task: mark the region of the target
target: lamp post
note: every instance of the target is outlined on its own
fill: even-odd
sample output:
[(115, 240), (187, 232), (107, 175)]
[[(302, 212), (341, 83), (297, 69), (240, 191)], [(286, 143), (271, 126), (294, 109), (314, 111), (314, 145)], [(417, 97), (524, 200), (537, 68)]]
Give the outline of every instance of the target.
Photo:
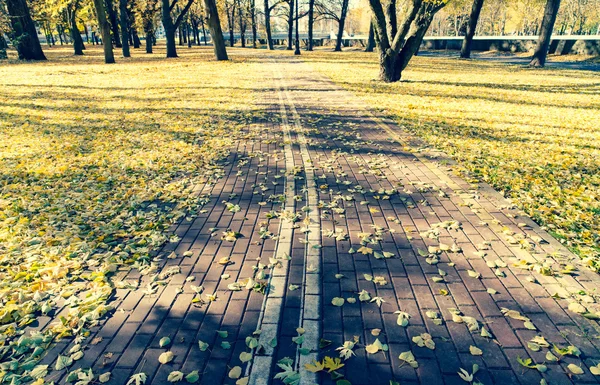
[(299, 33), (298, 29), (299, 21), (299, 14), (298, 10), (299, 8), (298, 6), (299, 0), (296, 0), (295, 4), (296, 8), (295, 13), (296, 13), (295, 30), (295, 48), (294, 55), (299, 55), (301, 54), (300, 50), (299, 39)]

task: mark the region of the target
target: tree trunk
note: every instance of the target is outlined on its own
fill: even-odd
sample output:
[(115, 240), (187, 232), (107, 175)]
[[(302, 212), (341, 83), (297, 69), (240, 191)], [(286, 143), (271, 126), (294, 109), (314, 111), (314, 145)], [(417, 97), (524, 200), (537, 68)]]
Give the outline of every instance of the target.
[(288, 26), (288, 39), (287, 50), (291, 50), (293, 49), (292, 45), (293, 33), (294, 9), (294, 0), (288, 0), (289, 2)]
[(307, 51), (313, 51), (313, 35), (314, 13), (314, 8), (315, 0), (309, 0), (308, 19), (308, 36)]
[(255, 0), (251, 0), (250, 5), (250, 10), (251, 14), (250, 16), (251, 22), (252, 38), (252, 42), (253, 48), (257, 49), (257, 35), (256, 14), (256, 7)]
[(471, 50), (472, 43), (473, 39), (484, 0), (474, 0), (469, 18), (466, 34), (461, 47), (460, 57), (465, 59), (470, 58)]
[(98, 21), (98, 25), (102, 35), (104, 54), (106, 64), (115, 63), (112, 45), (111, 37), (111, 33), (110, 26), (108, 22), (105, 7), (105, 2), (102, 0), (93, 0), (95, 8)]
[(204, 41), (204, 45), (207, 46), (208, 44), (207, 39), (206, 30), (203, 17), (202, 19), (201, 17), (201, 24), (202, 30)]
[(375, 45), (374, 30), (373, 23), (371, 20), (369, 31), (369, 33), (367, 45), (365, 49), (365, 52), (373, 52), (374, 50)]
[(269, 0), (264, 0), (264, 4), (265, 24), (265, 28), (267, 44), (269, 50), (273, 50), (274, 48), (272, 38), (272, 36), (270, 18), (270, 13), (271, 9), (269, 5)]
[(7, 44), (3, 34), (1, 32), (0, 35), (0, 60), (7, 59), (8, 57), (6, 50), (7, 48)]
[(9, 17), (12, 28), (12, 32), (9, 36), (17, 50), (19, 59), (24, 60), (47, 60), (42, 49), (33, 20), (32, 20), (26, 0), (7, 0), (6, 3)]
[(234, 47), (235, 43), (234, 33), (235, 23), (235, 17), (236, 1), (238, 0), (233, 0), (233, 2), (230, 9), (226, 6), (227, 17), (229, 33), (229, 39), (230, 47)]
[(116, 48), (121, 48), (122, 44), (120, 39), (119, 28), (117, 13), (114, 7), (113, 0), (105, 0), (106, 8), (108, 15), (110, 24), (112, 31), (112, 37), (114, 40)]
[(199, 38), (198, 23), (196, 19), (194, 18), (191, 19), (191, 24), (192, 34), (194, 39), (194, 43), (195, 45), (199, 45)]
[(246, 44), (245, 39), (245, 31), (246, 27), (245, 25), (243, 11), (241, 5), (238, 13), (239, 21), (240, 39), (241, 47), (245, 49)]
[(55, 45), (55, 41), (53, 35), (52, 30), (49, 25), (50, 24), (44, 24), (45, 29), (46, 31), (45, 33), (47, 37), (49, 46), (53, 46)]
[(380, 73), (379, 75), (380, 79), (386, 82), (395, 82), (401, 80), (401, 67), (399, 64), (398, 55), (389, 55), (381, 49), (379, 53), (380, 69)]
[(133, 43), (134, 50), (135, 49), (140, 48), (141, 44), (141, 42), (136, 28), (132, 27)]
[(76, 17), (76, 10), (77, 12), (76, 6), (78, 5), (73, 5), (73, 9), (70, 10), (69, 15), (71, 27), (70, 29), (73, 42), (74, 51), (74, 55), (84, 55), (83, 50), (85, 49), (84, 44), (77, 26)]
[[(371, 8), (374, 14), (373, 22), (380, 55), (380, 79), (386, 82), (392, 82), (399, 81), (402, 76), (402, 72), (407, 66), (411, 59), (417, 52), (436, 12), (444, 6), (419, 1), (413, 1), (413, 8), (409, 10), (398, 32), (394, 37), (393, 43), (390, 44), (387, 38), (386, 23), (381, 5), (374, 3), (377, 0), (371, 0)], [(404, 43), (399, 51), (397, 51), (399, 44)]]
[(207, 22), (213, 43), (214, 50), (215, 56), (217, 60), (228, 60), (225, 44), (223, 37), (222, 31), (217, 8), (215, 0), (204, 0)]
[(344, 29), (345, 21), (347, 14), (349, 0), (343, 0), (342, 2), (342, 6), (340, 18), (338, 24), (338, 31), (337, 35), (336, 44), (334, 51), (338, 51), (336, 52), (342, 51), (342, 42)]
[(396, 4), (396, 0), (390, 0), (387, 4), (385, 10), (386, 14), (385, 14), (387, 22), (388, 39), (391, 41), (397, 32), (397, 21)]
[(191, 31), (190, 24), (188, 23), (186, 23), (185, 28), (186, 26), (187, 42), (188, 48), (191, 48), (192, 44), (191, 37)]
[(560, 5), (560, 0), (547, 0), (544, 15), (540, 29), (540, 33), (537, 45), (530, 63), (530, 66), (535, 67), (544, 67), (551, 39), (551, 37), (554, 25)]
[(120, 18), (120, 23), (122, 38), (122, 49), (123, 57), (130, 57), (129, 40), (129, 33), (128, 24), (129, 24), (127, 12), (127, 0), (119, 0)]
[(143, 19), (144, 25), (143, 24), (144, 29), (146, 42), (145, 47), (146, 45), (146, 53), (149, 54), (153, 53), (153, 44), (154, 26), (153, 22), (152, 17), (149, 17), (145, 14)]
[(67, 35), (65, 31), (65, 28), (61, 26), (61, 30), (63, 37), (63, 41), (67, 44), (69, 44), (69, 41)]
[(417, 23), (417, 27), (413, 29), (406, 39), (406, 41), (403, 47), (398, 56), (398, 64), (400, 68), (400, 77), (401, 73), (407, 66), (412, 57), (418, 52), (424, 36), (429, 26), (431, 19), (426, 18), (423, 24)]
[(48, 47), (51, 47), (51, 44), (50, 35), (48, 31), (47, 24), (45, 23), (43, 23), (42, 26)]
[(146, 35), (146, 45), (145, 43), (146, 49), (146, 53), (149, 54), (153, 53), (152, 35), (151, 34), (147, 32)]
[(166, 27), (165, 30), (166, 45), (167, 51), (167, 58), (174, 58), (178, 57), (176, 47), (176, 42), (175, 37), (176, 31), (175, 29), (169, 30)]
[(162, 0), (162, 21), (165, 32), (167, 53), (166, 58), (174, 58), (178, 57), (177, 55), (175, 38), (176, 28), (171, 17), (170, 10), (170, 0)]

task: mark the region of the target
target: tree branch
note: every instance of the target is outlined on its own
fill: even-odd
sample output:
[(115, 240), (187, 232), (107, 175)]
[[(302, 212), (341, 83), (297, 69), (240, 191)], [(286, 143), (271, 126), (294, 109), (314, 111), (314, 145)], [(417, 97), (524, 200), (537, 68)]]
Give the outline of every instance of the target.
[(269, 11), (272, 11), (274, 8), (282, 3), (287, 3), (287, 1), (285, 0), (280, 0), (276, 2), (276, 3), (269, 7)]
[(382, 5), (380, 0), (369, 0), (369, 4), (373, 14), (373, 23), (378, 39), (379, 47), (382, 52), (385, 52), (390, 47), (389, 42), (387, 35), (386, 21), (385, 16)]
[(308, 11), (307, 11), (302, 14), (298, 15), (298, 16), (293, 18), (294, 22), (297, 19), (301, 19), (306, 16), (308, 15)]
[(338, 23), (340, 20), (339, 16), (333, 11), (324, 6), (323, 4), (319, 3), (315, 3), (315, 9), (318, 14), (326, 19), (331, 19), (336, 20)]
[(410, 28), (410, 26), (417, 16), (422, 6), (422, 0), (413, 0), (412, 5), (411, 3), (412, 8), (410, 8), (402, 24), (398, 30), (395, 36), (391, 45), (391, 50), (398, 53)]
[(182, 21), (186, 13), (187, 13), (194, 1), (195, 0), (188, 0), (188, 2), (184, 8), (178, 16), (174, 24), (174, 28), (178, 28)]

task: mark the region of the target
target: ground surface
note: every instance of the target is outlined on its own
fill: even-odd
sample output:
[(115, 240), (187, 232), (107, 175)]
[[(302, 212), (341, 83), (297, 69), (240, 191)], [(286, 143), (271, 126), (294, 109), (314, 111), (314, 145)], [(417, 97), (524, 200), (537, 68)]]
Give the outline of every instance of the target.
[[(546, 68), (555, 69), (567, 69), (587, 71), (600, 71), (600, 62), (598, 57), (579, 55), (550, 55), (547, 59)], [(490, 51), (488, 52), (475, 52), (471, 55), (473, 60), (478, 60), (489, 61), (507, 64), (527, 66), (531, 59), (531, 53), (522, 53), (514, 54), (507, 52)], [(420, 55), (425, 56), (455, 58), (459, 58), (459, 51), (445, 51), (432, 50), (430, 51), (422, 51)]]
[[(524, 77), (517, 68), (490, 63), (458, 67), (454, 60), (426, 58), (417, 60), (405, 83), (383, 86), (371, 81), (377, 69), (360, 54), (354, 59), (319, 52), (300, 61), (288, 54), (232, 50), (232, 63), (213, 63), (207, 50), (165, 62), (158, 54), (108, 66), (99, 64), (98, 50), (82, 59), (70, 59), (66, 50), (53, 52), (54, 63), (0, 67), (2, 150), (1, 301), (2, 361), (22, 363), (2, 366), (4, 379), (41, 377), (62, 384), (70, 375), (86, 382), (92, 373), (113, 384), (135, 383), (164, 384), (181, 376), (207, 384), (336, 383), (366, 384), (411, 383), (462, 384), (475, 369), (473, 381), (486, 384), (597, 383), (600, 343), (596, 300), (600, 277), (541, 228), (484, 183), (461, 175), (478, 167), (483, 179), (510, 136), (544, 135), (535, 145), (547, 155), (562, 137), (563, 158), (576, 164), (587, 186), (598, 188), (591, 171), (597, 152), (593, 110), (598, 103), (594, 73), (567, 78), (562, 72), (544, 72), (548, 85), (508, 87)], [(546, 128), (550, 119), (538, 121), (555, 109), (570, 113), (561, 124), (572, 129), (568, 137)], [(517, 165), (534, 146), (523, 140), (509, 145)], [(442, 79), (464, 89), (465, 101), (444, 93)], [(505, 138), (487, 146), (502, 113)], [(459, 165), (426, 145), (423, 139), (448, 151), (460, 161)], [(519, 106), (540, 96), (546, 86), (552, 102)], [(43, 331), (45, 338), (17, 338), (20, 331)], [(479, 71), (489, 85), (467, 85)], [(382, 111), (370, 110), (365, 103), (385, 100)], [(498, 109), (514, 103), (524, 110), (501, 113)], [(512, 181), (520, 175), (516, 166), (501, 178)], [(502, 74), (515, 74), (512, 80), (502, 80)]]

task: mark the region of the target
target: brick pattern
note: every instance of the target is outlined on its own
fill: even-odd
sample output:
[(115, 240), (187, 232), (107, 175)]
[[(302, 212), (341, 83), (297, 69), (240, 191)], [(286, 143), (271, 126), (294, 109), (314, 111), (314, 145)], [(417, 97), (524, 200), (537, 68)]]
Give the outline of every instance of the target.
[[(140, 290), (118, 290), (111, 304), (117, 309), (101, 325), (93, 329), (89, 341), (101, 341), (87, 347), (84, 358), (73, 365), (70, 370), (91, 367), (97, 375), (108, 371), (112, 373), (110, 384), (125, 384), (133, 373), (144, 372), (148, 378), (145, 384), (165, 384), (169, 373), (178, 369), (186, 374), (195, 370), (199, 371), (202, 383), (210, 384), (236, 382), (227, 378), (228, 370), (237, 365), (243, 365), (238, 357), (241, 352), (248, 351), (245, 341), (257, 328), (265, 296), (261, 293), (247, 290), (229, 291), (227, 285), (241, 279), (255, 276), (255, 267), (259, 262), (267, 265), (275, 250), (276, 239), (261, 239), (258, 230), (265, 223), (269, 231), (277, 235), (280, 220), (267, 221), (267, 213), (281, 209), (280, 201), (268, 197), (284, 194), (285, 179), (274, 176), (285, 175), (286, 167), (281, 147), (282, 133), (279, 126), (278, 107), (275, 99), (266, 97), (258, 102), (256, 121), (246, 128), (246, 140), (238, 142), (228, 158), (223, 160), (224, 177), (206, 185), (197, 187), (198, 195), (211, 198), (202, 213), (191, 220), (184, 219), (170, 230), (181, 238), (179, 242), (166, 244), (158, 254), (165, 256), (175, 251), (176, 258), (161, 260), (159, 271), (178, 266), (182, 270), (160, 287), (154, 295), (143, 294), (143, 290), (152, 278), (139, 275), (138, 271), (121, 272), (121, 278), (128, 280), (140, 280)], [(58, 355), (71, 349), (73, 342), (65, 340), (56, 345), (43, 360), (53, 366)], [(191, 285), (204, 287), (203, 295), (217, 293), (217, 300), (203, 305), (192, 301), (197, 296)], [(244, 235), (235, 242), (221, 241), (221, 234), (228, 229)], [(158, 356), (168, 350), (173, 351), (175, 358), (169, 364), (159, 365)], [(49, 378), (59, 383), (65, 382), (67, 371), (51, 372)], [(172, 345), (163, 348), (159, 347), (159, 340), (166, 336), (171, 337)], [(234, 213), (228, 211), (225, 202), (240, 205), (241, 211)], [(198, 340), (208, 343), (209, 347), (205, 352), (200, 350)], [(226, 266), (216, 262), (228, 256), (232, 262)], [(216, 330), (228, 331), (227, 339), (217, 336)], [(224, 340), (230, 344), (230, 348), (221, 347)], [(186, 252), (192, 252), (191, 256), (182, 256)], [(303, 264), (302, 260), (292, 263)]]
[[(474, 362), (479, 365), (478, 380), (486, 384), (511, 382), (525, 384), (538, 384), (543, 377), (550, 383), (599, 382), (584, 368), (586, 375), (570, 376), (565, 366), (570, 363), (583, 364), (579, 358), (565, 358), (558, 364), (548, 363), (548, 371), (544, 374), (520, 367), (515, 358), (531, 358), (537, 363), (543, 363), (545, 352), (533, 352), (527, 348), (527, 341), (539, 334), (559, 346), (575, 345), (584, 351), (584, 366), (599, 359), (596, 324), (566, 310), (569, 302), (552, 298), (554, 288), (595, 287), (582, 282), (599, 282), (598, 277), (583, 271), (566, 285), (556, 281), (572, 279), (535, 276), (543, 285), (526, 281), (531, 273), (510, 267), (513, 258), (540, 259), (506, 242), (496, 221), (518, 233), (525, 232), (518, 224), (527, 221), (514, 210), (502, 210), (497, 197), (489, 196), (489, 189), (484, 185), (476, 200), (464, 198), (471, 192), (471, 185), (457, 176), (444, 172), (425, 158), (404, 150), (371, 116), (355, 97), (300, 63), (286, 64), (289, 86), (303, 122), (312, 128), (311, 157), (315, 162), (318, 185), (326, 185), (318, 197), (327, 205), (337, 201), (336, 194), (347, 194), (348, 187), (362, 186), (366, 191), (397, 188), (401, 192), (387, 200), (376, 200), (373, 193), (354, 194), (355, 201), (343, 201), (344, 215), (321, 212), (322, 229), (338, 229), (350, 235), (350, 243), (322, 237), (323, 289), (322, 326), (323, 337), (334, 342), (322, 355), (337, 356), (334, 348), (359, 335), (362, 346), (375, 340), (371, 329), (381, 329), (380, 340), (389, 345), (389, 354), (368, 355), (360, 347), (343, 370), (353, 384), (382, 383), (395, 379), (403, 383), (465, 383), (456, 375), (460, 367), (470, 370)], [(442, 253), (438, 266), (428, 265), (418, 252), (439, 244), (434, 240), (420, 238), (419, 232), (428, 230), (432, 224), (456, 219), (464, 224), (459, 231), (441, 230), (439, 242), (461, 246), (463, 253)], [(380, 245), (372, 248), (392, 252), (401, 258), (379, 259), (348, 251), (360, 247), (357, 232), (373, 233), (372, 224), (396, 231), (384, 233)], [(466, 325), (454, 323), (447, 308), (458, 308), (467, 316), (474, 317), (494, 335), (494, 341), (468, 331)], [(379, 309), (374, 303), (360, 302), (337, 307), (330, 304), (333, 297), (355, 297), (363, 289), (386, 300)], [(540, 332), (525, 329), (523, 322), (504, 317), (500, 311), (502, 307), (517, 310), (531, 319)], [(431, 333), (438, 347), (433, 351), (415, 346), (411, 338), (424, 332)], [(420, 364), (416, 371), (397, 359), (399, 353), (411, 349)], [(510, 265), (502, 270), (506, 276), (498, 277), (486, 264), (486, 260), (500, 259)], [(403, 329), (395, 323), (397, 309), (411, 314), (410, 325)], [(491, 242), (485, 258), (474, 256), (476, 245), (484, 241)], [(425, 313), (430, 310), (439, 311), (445, 322), (437, 326)], [(388, 284), (380, 286), (366, 280), (364, 274), (384, 277)], [(527, 226), (546, 240), (549, 236), (528, 219)], [(434, 283), (431, 278), (438, 275), (438, 267), (447, 273), (444, 283)], [(556, 242), (549, 241), (541, 247), (547, 253), (556, 250)], [(483, 356), (473, 356), (468, 352), (471, 345), (482, 348)], [(405, 134), (392, 122), (384, 122), (401, 137)], [(470, 278), (468, 269), (481, 273), (481, 279)], [(322, 376), (322, 384), (334, 383), (326, 376)], [(488, 295), (487, 288), (497, 289), (498, 294)], [(341, 280), (334, 276), (338, 273), (345, 275)], [(489, 225), (479, 224), (487, 218)], [(360, 205), (364, 199), (370, 205)], [(406, 234), (405, 229), (416, 230)], [(448, 290), (448, 296), (439, 290)], [(575, 333), (578, 328), (585, 333)]]
[[(111, 384), (124, 384), (133, 373), (144, 372), (148, 377), (146, 384), (166, 384), (169, 372), (199, 370), (201, 384), (234, 384), (227, 374), (232, 367), (240, 365), (246, 375), (251, 369), (262, 384), (279, 384), (273, 377), (279, 370), (269, 359), (293, 358), (298, 366), (306, 360), (292, 340), (305, 320), (318, 320), (319, 337), (333, 342), (317, 355), (337, 357), (336, 347), (359, 336), (354, 356), (340, 370), (353, 385), (388, 384), (391, 379), (406, 384), (465, 384), (456, 371), (479, 365), (477, 380), (485, 384), (539, 384), (543, 377), (549, 384), (598, 383), (598, 378), (591, 375), (588, 368), (600, 361), (599, 325), (569, 311), (567, 299), (553, 298), (551, 294), (599, 287), (600, 277), (581, 270), (576, 276), (546, 277), (535, 274), (538, 284), (527, 281), (533, 274), (510, 266), (515, 258), (536, 261), (543, 255), (524, 251), (506, 241), (502, 233), (503, 225), (518, 233), (537, 234), (548, 242), (536, 248), (545, 255), (556, 252), (570, 256), (563, 247), (517, 210), (501, 208), (507, 204), (487, 185), (473, 191), (471, 184), (437, 164), (426, 154), (415, 152), (416, 141), (390, 120), (375, 119), (358, 98), (314, 72), (307, 63), (283, 59), (263, 64), (282, 76), (280, 89), (274, 77), (266, 80), (257, 108), (257, 119), (247, 127), (247, 138), (238, 142), (222, 165), (225, 176), (197, 187), (197, 195), (211, 197), (201, 214), (191, 220), (184, 219), (171, 229), (181, 241), (165, 245), (160, 254), (176, 253), (175, 259), (162, 259), (159, 270), (178, 267), (182, 270), (152, 295), (142, 293), (151, 278), (133, 270), (118, 272), (124, 280), (141, 280), (140, 290), (116, 290), (112, 303), (117, 310), (92, 331), (84, 356), (71, 369), (92, 367), (96, 374), (112, 371)], [(281, 210), (284, 205), (268, 200), (270, 195), (292, 194), (303, 198), (285, 208), (299, 212), (307, 205), (317, 226), (308, 235), (295, 227), (282, 239), (261, 239), (258, 229), (263, 225), (275, 235), (281, 235), (281, 220), (267, 220), (268, 212)], [(255, 291), (229, 291), (227, 284), (255, 275), (258, 261), (266, 265), (279, 249), (278, 244), (286, 244), (290, 259), (272, 273), (279, 287), (273, 287), (273, 302)], [(543, 373), (519, 366), (517, 356), (543, 363), (546, 349), (536, 353), (526, 347), (529, 340), (538, 334), (562, 347), (572, 344), (581, 349), (583, 360), (567, 356)], [(448, 219), (462, 222), (459, 231), (440, 229), (439, 242), (458, 245), (463, 253), (441, 253), (439, 265), (429, 265), (419, 251), (440, 243), (418, 235), (433, 225)], [(261, 335), (261, 343), (276, 337), (277, 345), (253, 357), (254, 365), (240, 363), (239, 353), (249, 351), (244, 340), (265, 323), (265, 318), (279, 319), (279, 326)], [(349, 251), (361, 247), (359, 233), (375, 233), (374, 225), (381, 229), (381, 240), (369, 247), (396, 254), (388, 260)], [(495, 337), (490, 340), (452, 320), (449, 307), (475, 318)], [(371, 302), (346, 303), (341, 307), (331, 305), (332, 297), (357, 298), (362, 290), (385, 301), (380, 307)], [(65, 339), (54, 346), (42, 362), (53, 366), (58, 355), (67, 352), (75, 343)], [(514, 309), (529, 317), (539, 331), (525, 329), (523, 322), (502, 316), (500, 308)], [(196, 295), (191, 285), (203, 286), (206, 294), (217, 293), (217, 300), (201, 306), (192, 302)], [(427, 331), (436, 343), (436, 350), (417, 347), (411, 338)], [(378, 339), (389, 346), (388, 353), (366, 354), (364, 347)], [(420, 366), (415, 370), (397, 358), (401, 352), (412, 350)], [(220, 241), (221, 234), (227, 228), (245, 235), (235, 242)], [(499, 278), (485, 261), (498, 259), (508, 264)], [(170, 349), (176, 356), (171, 363), (159, 366), (158, 355)], [(319, 279), (314, 280), (306, 271), (309, 259), (318, 263)], [(570, 376), (566, 367), (571, 363), (584, 366), (585, 375)], [(407, 328), (397, 325), (397, 310), (411, 314)], [(482, 241), (491, 243), (484, 258), (473, 255)], [(64, 384), (66, 372), (52, 372), (48, 379)], [(428, 311), (437, 311), (443, 320), (440, 326), (427, 316)], [(158, 341), (168, 335), (173, 342), (169, 348), (161, 348)], [(224, 201), (241, 205), (237, 214), (227, 210)], [(364, 276), (383, 277), (387, 284), (378, 286)], [(441, 284), (432, 280), (440, 268), (447, 274)], [(318, 374), (319, 384), (334, 384), (329, 375)], [(348, 240), (336, 240), (329, 231), (348, 233)], [(290, 163), (301, 167), (291, 178), (286, 176)], [(479, 347), (484, 355), (472, 356), (469, 351), (471, 345)], [(399, 190), (385, 200), (379, 190)], [(224, 266), (216, 262), (227, 256), (234, 263)], [(197, 340), (207, 342), (210, 348), (201, 352)], [(469, 269), (481, 274), (480, 280), (469, 276)], [(226, 339), (217, 336), (216, 330), (228, 331)], [(311, 190), (318, 202), (306, 199)], [(308, 237), (317, 249), (301, 241)], [(37, 328), (43, 328), (51, 321), (48, 317)], [(286, 118), (290, 137), (284, 136)], [(299, 290), (287, 290), (288, 285), (300, 286)], [(221, 345), (223, 340), (231, 344), (228, 350)], [(490, 287), (499, 294), (487, 294)], [(377, 337), (371, 332), (381, 329)]]

